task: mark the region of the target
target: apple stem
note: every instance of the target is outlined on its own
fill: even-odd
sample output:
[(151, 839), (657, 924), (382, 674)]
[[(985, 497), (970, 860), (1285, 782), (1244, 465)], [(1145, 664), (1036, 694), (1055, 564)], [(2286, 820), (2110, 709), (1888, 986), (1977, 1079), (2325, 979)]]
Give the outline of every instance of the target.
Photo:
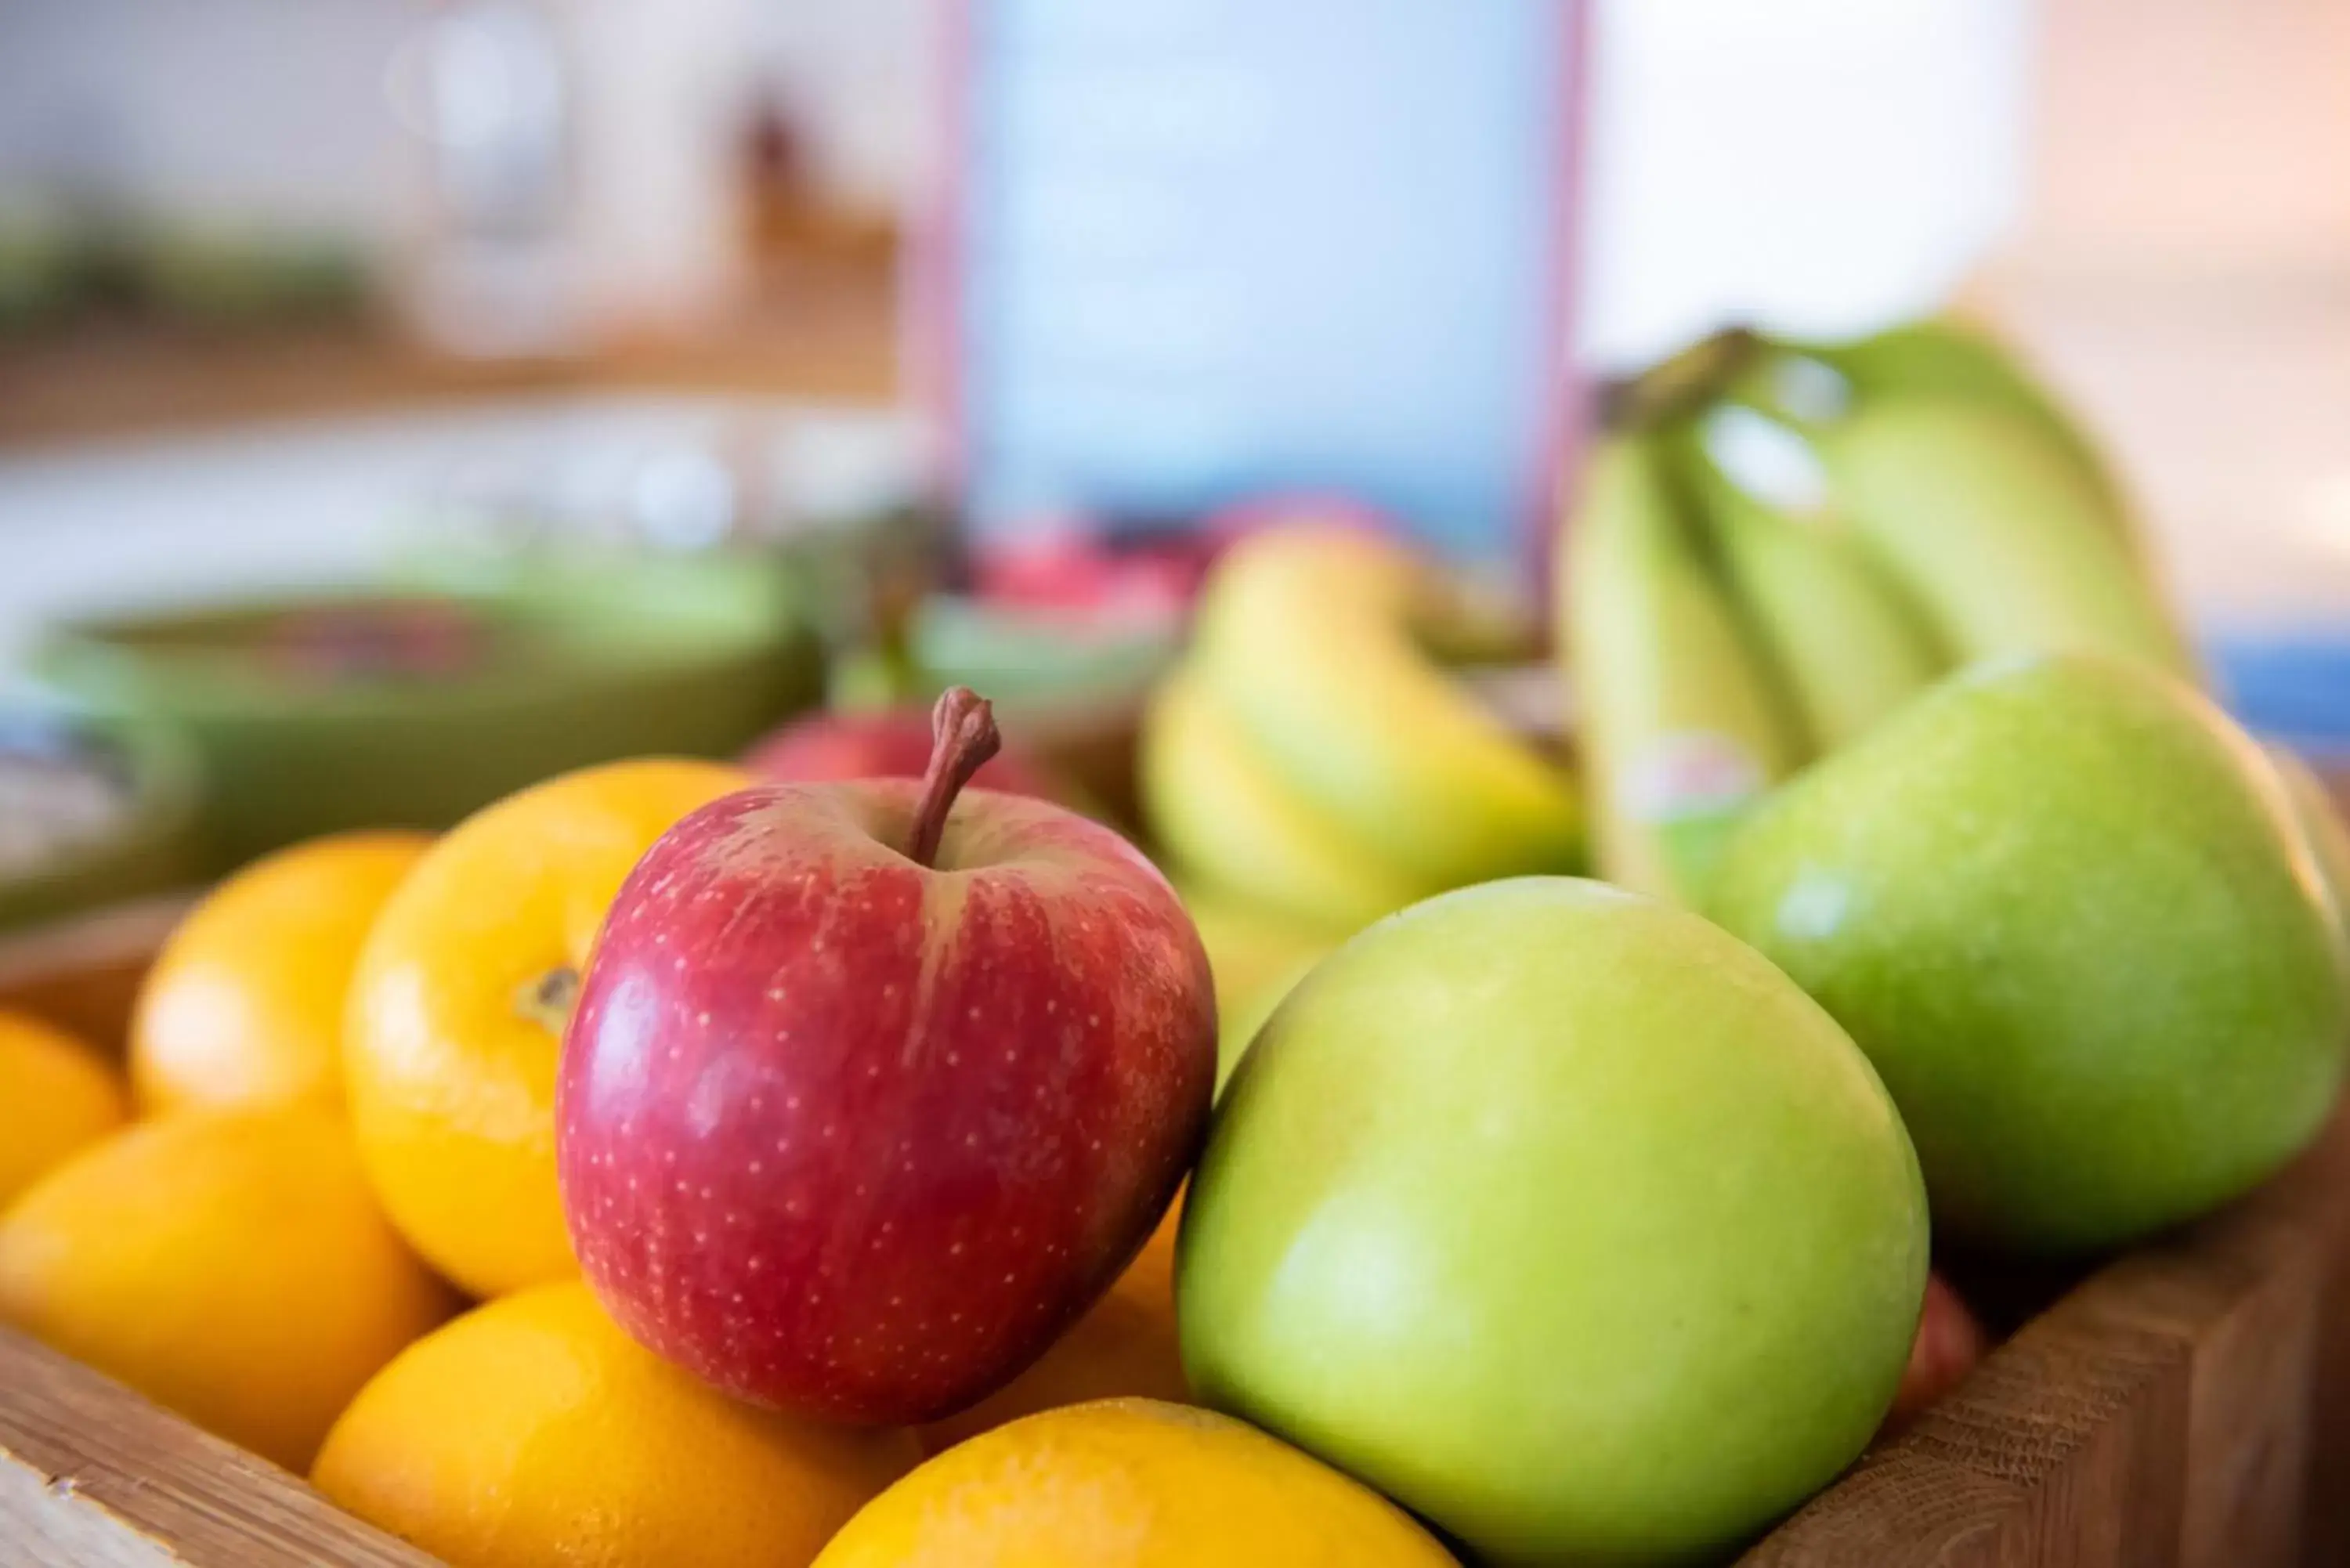
[(1000, 739), (990, 702), (965, 687), (954, 686), (942, 692), (933, 711), (933, 749), (923, 778), (907, 852), (909, 857), (925, 867), (932, 867), (954, 799), (972, 777), (999, 750)]

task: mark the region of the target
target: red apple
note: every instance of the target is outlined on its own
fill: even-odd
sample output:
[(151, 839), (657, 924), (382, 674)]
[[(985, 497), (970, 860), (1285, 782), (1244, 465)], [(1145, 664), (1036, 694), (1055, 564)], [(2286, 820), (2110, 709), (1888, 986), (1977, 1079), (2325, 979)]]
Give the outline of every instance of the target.
[(1894, 1435), (1954, 1389), (1982, 1357), (1987, 1348), (1985, 1333), (1962, 1300), (1938, 1273), (1929, 1273), (1917, 1334), (1892, 1407), (1884, 1422), (1884, 1435)]
[[(898, 709), (862, 712), (820, 711), (792, 721), (755, 743), (743, 756), (743, 764), (760, 777), (778, 783), (819, 783), (882, 778), (920, 779), (924, 775), (933, 750), (930, 718), (918, 711)], [(983, 767), (976, 782), (990, 789), (1046, 800), (1063, 800), (1048, 772), (1018, 752), (1001, 751)]]
[(1024, 1369), (1107, 1289), (1152, 1231), (1202, 1141), (1215, 1074), (1216, 1020), (1205, 954), (1174, 894), (1141, 855), (1107, 829), (1045, 802), (961, 788), (995, 741), (987, 705), (958, 688), (938, 705), (939, 746), (924, 781), (758, 786), (715, 802), (674, 826), (632, 870), (608, 913), (566, 1036), (556, 1090), (556, 1150), (566, 1218), (587, 1279), (617, 1320), (645, 1345), (737, 1396), (837, 1419), (910, 1424), (937, 1419), (983, 1398)]

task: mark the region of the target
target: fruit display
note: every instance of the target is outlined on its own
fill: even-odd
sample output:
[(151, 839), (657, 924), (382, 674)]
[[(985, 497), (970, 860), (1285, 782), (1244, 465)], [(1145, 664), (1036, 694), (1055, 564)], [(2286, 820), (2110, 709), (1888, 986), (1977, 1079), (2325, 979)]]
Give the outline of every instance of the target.
[[(2338, 1101), (2350, 1039), (2350, 836), (2318, 774), (2247, 732), (2210, 698), (2118, 478), (2062, 405), (1990, 337), (1940, 319), (1845, 344), (1713, 340), (1623, 389), (1531, 593), (1423, 557), (1366, 511), (1298, 501), (1220, 526), (1184, 646), (1077, 770), (1049, 725), (951, 683), (925, 716), (905, 671), (757, 741), (723, 711), (741, 764), (650, 754), (554, 772), (427, 834), (388, 820), (309, 837), (249, 864), (82, 974), (40, 976), (62, 930), (1, 951), (0, 1082), (0, 1466), (47, 1467), (40, 1508), (123, 1511), (93, 1467), (113, 1420), (161, 1422), (210, 1528), (267, 1529), (207, 1494), (280, 1466), (309, 1477), (293, 1561), (368, 1560), (384, 1530), (455, 1568), (1622, 1568), (1737, 1561), (1949, 1563), (2028, 1526), (2039, 1562), (2072, 1568), (2148, 1483), (2169, 1511), (2264, 1540), (2302, 1493), (2242, 1476), (2320, 1476), (2307, 1383), (2339, 1350), (2319, 1294), (2350, 1225)], [(296, 665), (469, 662), (491, 627), (422, 619), (276, 627)], [(1131, 838), (1093, 808), (1116, 774), (1139, 783)], [(112, 1409), (20, 1465), (18, 1430)]]

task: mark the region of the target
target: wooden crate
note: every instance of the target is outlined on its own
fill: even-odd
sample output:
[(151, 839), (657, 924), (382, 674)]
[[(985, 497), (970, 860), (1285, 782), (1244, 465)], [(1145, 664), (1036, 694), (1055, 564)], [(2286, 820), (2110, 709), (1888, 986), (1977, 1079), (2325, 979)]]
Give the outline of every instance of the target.
[[(2232, 1209), (2091, 1272), (2024, 1323), (1961, 1388), (1898, 1438), (1880, 1446), (1742, 1559), (1747, 1568), (2301, 1568), (2350, 1563), (2350, 1118), (2338, 1117), (2322, 1143), (2266, 1189)], [(0, 1563), (10, 1568), (138, 1568), (176, 1563), (211, 1568), (354, 1563), (361, 1568), (430, 1568), (424, 1555), (336, 1510), (295, 1477), (196, 1429), (118, 1385), (22, 1337), (0, 1330)], [(133, 988), (177, 907), (138, 907), (0, 945), (0, 1002), (50, 1015), (100, 1041), (119, 1044)]]

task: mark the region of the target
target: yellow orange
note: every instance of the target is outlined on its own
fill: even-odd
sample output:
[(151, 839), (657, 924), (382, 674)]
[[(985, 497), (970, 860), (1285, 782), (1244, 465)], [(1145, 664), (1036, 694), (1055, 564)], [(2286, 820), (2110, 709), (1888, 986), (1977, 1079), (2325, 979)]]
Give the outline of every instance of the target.
[(328, 1438), (316, 1465), (314, 1482), (338, 1504), (461, 1568), (528, 1568), (557, 1563), (617, 1568), (802, 1568), (857, 1508), (908, 1470), (917, 1455), (903, 1431), (832, 1426), (735, 1403), (636, 1345), (607, 1317), (582, 1282), (564, 1282), (513, 1294), (477, 1309), (409, 1348), (359, 1395)]
[(1180, 1197), (1140, 1251), (1107, 1293), (1035, 1364), (1006, 1386), (972, 1407), (920, 1428), (924, 1451), (934, 1454), (979, 1434), (1043, 1410), (1112, 1397), (1142, 1397), (1175, 1402), (1187, 1401), (1190, 1390), (1181, 1367), (1172, 1281), (1174, 1243), (1180, 1210)]
[(340, 1044), (347, 992), (360, 946), (385, 900), (432, 841), (423, 834), (385, 831), (342, 834), (292, 846), (257, 861), (219, 885), (187, 915), (164, 945), (140, 992), (131, 1028), (130, 1069), (138, 1101), (149, 1113), (191, 1107), (303, 1102), (340, 1105)]
[(429, 1261), (473, 1293), (489, 1297), (574, 1272), (554, 1174), (552, 1104), (556, 1055), (568, 994), (612, 898), (629, 870), (662, 831), (693, 808), (752, 782), (741, 770), (706, 761), (635, 760), (581, 770), (526, 789), (474, 815), (435, 843), (390, 897), (363, 948), (351, 986), (343, 1058), (349, 1106), (369, 1174), (396, 1225)]
[(290, 1469), (303, 1469), (342, 1406), (391, 1355), (448, 1314), (454, 1300), (400, 1241), (373, 1202), (341, 1118), (308, 1106), (189, 1113), (136, 1125), (88, 1148), (35, 1184), (0, 1222), (0, 1317), (228, 1438)]
[(115, 1128), (126, 1116), (126, 1096), (117, 1074), (97, 1053), (68, 1034), (26, 1014), (0, 1010), (0, 1209), (5, 1209), (40, 1175), (80, 1148)]
[(862, 1510), (817, 1559), (817, 1568), (1452, 1568), (1453, 1560), (1407, 1514), (1359, 1483), (1245, 1424), (1207, 1411), (1143, 1399), (1117, 1399), (1050, 1410), (987, 1432), (931, 1459)]

